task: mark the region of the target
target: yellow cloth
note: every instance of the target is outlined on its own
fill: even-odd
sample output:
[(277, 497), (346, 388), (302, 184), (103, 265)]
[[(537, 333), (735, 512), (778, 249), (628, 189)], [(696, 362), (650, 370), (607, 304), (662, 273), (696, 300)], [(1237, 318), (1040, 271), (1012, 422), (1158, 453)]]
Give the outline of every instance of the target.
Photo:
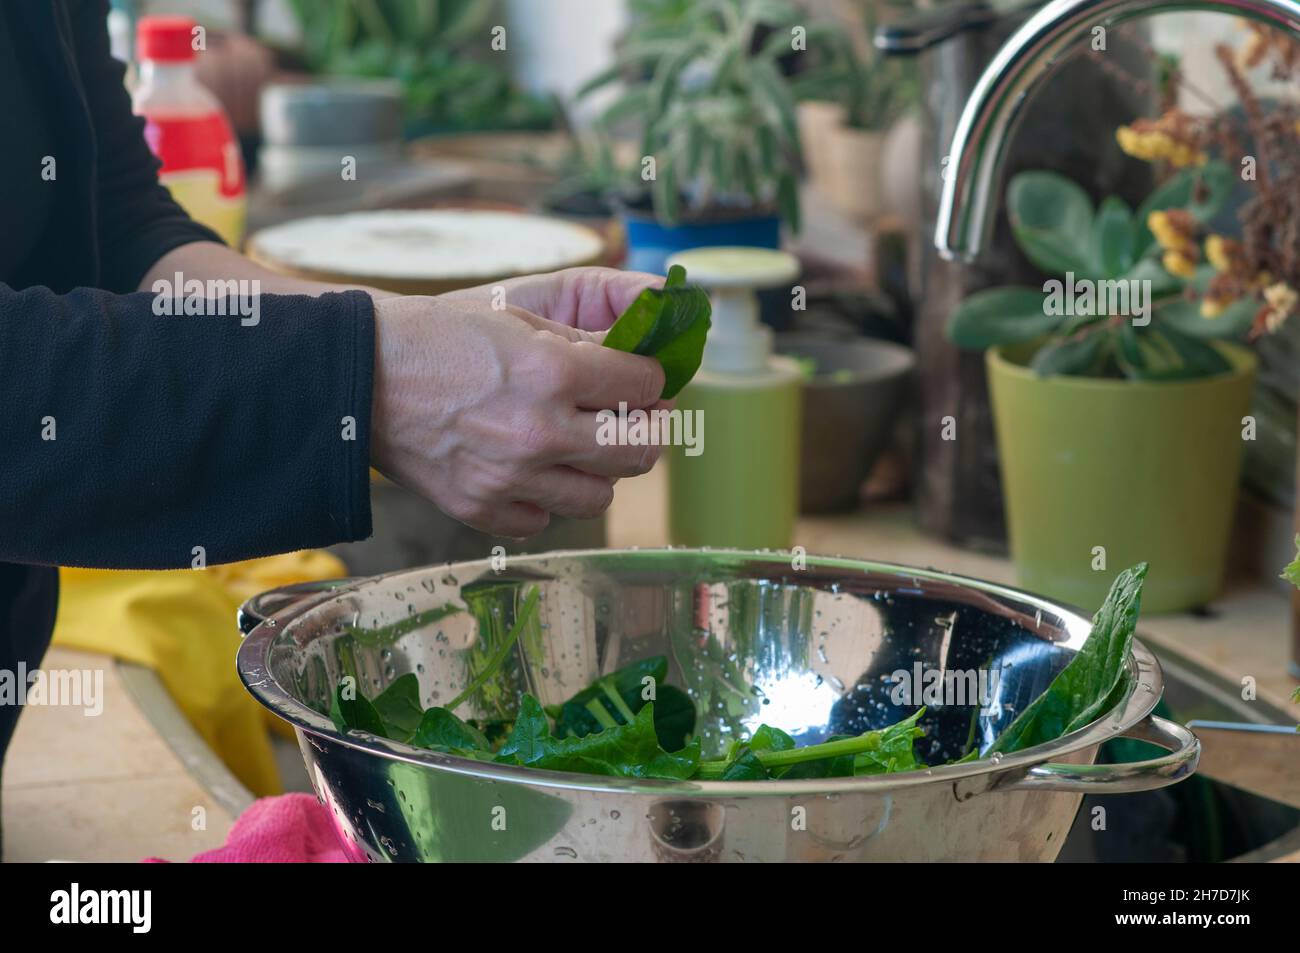
[(54, 639), (56, 644), (110, 655), (153, 668), (189, 722), (243, 784), (260, 797), (280, 792), (280, 783), (265, 725), (278, 722), (245, 691), (237, 676), (234, 658), (240, 639), (236, 624), (236, 609), (248, 597), (281, 585), (346, 575), (345, 567), (336, 557), (321, 551), (306, 551), (195, 570), (151, 571), (60, 570), (61, 590)]

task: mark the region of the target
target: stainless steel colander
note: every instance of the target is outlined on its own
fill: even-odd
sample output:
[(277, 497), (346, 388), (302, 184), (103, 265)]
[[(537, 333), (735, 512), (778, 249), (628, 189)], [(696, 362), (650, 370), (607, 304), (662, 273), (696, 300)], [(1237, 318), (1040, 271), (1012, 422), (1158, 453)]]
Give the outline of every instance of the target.
[[(892, 724), (916, 709), (930, 683), (950, 686), (928, 703), (917, 751), (931, 765), (957, 757), (973, 736), (985, 748), (1070, 660), (1090, 631), (1090, 620), (1065, 607), (1006, 587), (934, 571), (856, 560), (748, 552), (672, 549), (572, 552), (429, 567), (374, 578), (275, 590), (250, 601), (241, 612), (240, 675), (252, 695), (295, 727), (310, 776), (350, 856), (357, 861), (746, 861), (1051, 860), (1056, 856), (1083, 794), (1140, 791), (1175, 783), (1195, 770), (1199, 745), (1191, 731), (1151, 714), (1163, 690), (1158, 663), (1137, 641), (1128, 662), (1133, 689), (1093, 724), (1058, 740), (1001, 758), (872, 777), (739, 783), (635, 781), (490, 765), (421, 750), (367, 734), (340, 735), (324, 712), (341, 673), (352, 670), (371, 697), (406, 672), (417, 672), (424, 706), (449, 702), (508, 631), (529, 586), (540, 590), (539, 611), (498, 676), (457, 711), (464, 717), (509, 717), (524, 690), (548, 704), (559, 703), (602, 674), (648, 655), (669, 657), (669, 682), (689, 691), (699, 711), (697, 731), (708, 754), (764, 722), (783, 728), (803, 744)], [(1099, 743), (1122, 735), (1168, 749), (1160, 758), (1122, 765), (1094, 765)], [(961, 687), (979, 684), (984, 692), (960, 697)]]

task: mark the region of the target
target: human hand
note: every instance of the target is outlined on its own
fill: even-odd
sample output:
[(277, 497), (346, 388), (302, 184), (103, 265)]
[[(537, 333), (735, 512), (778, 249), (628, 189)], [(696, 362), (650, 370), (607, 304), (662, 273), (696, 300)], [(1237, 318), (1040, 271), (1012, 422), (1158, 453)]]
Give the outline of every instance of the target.
[(601, 334), (642, 289), (663, 279), (607, 269), (583, 268), (508, 281), (438, 296), (389, 298), (376, 301), (376, 373), (372, 416), (371, 459), (382, 473), (421, 493), (453, 517), (491, 534), (522, 537), (542, 531), (553, 514), (573, 518), (597, 517), (612, 500), (614, 479), (648, 472), (660, 454), (657, 446), (600, 446), (596, 440), (596, 411), (626, 403), (629, 409), (656, 407), (665, 380), (658, 361), (601, 347)]
[(448, 300), (473, 302), (491, 307), (495, 298), (503, 297), (508, 310), (520, 309), (553, 322), (584, 331), (605, 332), (645, 287), (662, 287), (664, 276), (597, 267), (578, 267), (551, 273), (523, 276), (491, 284), (472, 287), (441, 296)]

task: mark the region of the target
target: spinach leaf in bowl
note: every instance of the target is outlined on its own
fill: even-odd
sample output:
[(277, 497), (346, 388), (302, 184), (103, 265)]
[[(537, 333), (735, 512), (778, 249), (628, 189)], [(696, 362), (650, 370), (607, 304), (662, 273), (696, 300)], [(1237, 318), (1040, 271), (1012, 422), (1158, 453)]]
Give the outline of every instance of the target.
[(559, 737), (581, 737), (621, 723), (631, 722), (644, 706), (653, 701), (656, 734), (663, 749), (672, 752), (685, 747), (694, 730), (696, 717), (695, 705), (685, 692), (665, 683), (669, 663), (665, 656), (656, 656), (631, 663), (599, 679), (550, 712), (556, 719), (555, 733)]
[(1139, 613), (1143, 586), (1149, 564), (1141, 563), (1120, 573), (1116, 578), (1103, 604), (1094, 617), (1092, 630), (1081, 649), (1041, 695), (1032, 702), (998, 737), (983, 756), (1009, 753), (1054, 740), (1091, 723), (1117, 704), (1128, 686), (1127, 662)]
[(653, 703), (646, 704), (630, 723), (614, 725), (599, 732), (581, 737), (557, 738), (552, 734), (548, 718), (540, 703), (533, 696), (525, 694), (511, 735), (497, 753), (496, 762), (554, 770), (631, 778), (682, 780), (695, 776), (700, 755), (698, 740), (673, 753), (662, 750), (655, 731)]

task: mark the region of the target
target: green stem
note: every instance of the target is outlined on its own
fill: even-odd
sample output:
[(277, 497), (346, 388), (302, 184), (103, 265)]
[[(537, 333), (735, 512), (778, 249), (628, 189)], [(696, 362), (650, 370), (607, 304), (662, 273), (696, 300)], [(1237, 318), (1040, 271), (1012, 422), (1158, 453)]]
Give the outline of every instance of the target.
[(472, 680), (470, 684), (445, 707), (450, 713), (477, 691), (496, 673), (519, 638), (524, 628), (536, 613), (540, 590), (535, 586), (530, 589), (507, 637), (489, 658), (483, 670)]
[(881, 731), (871, 731), (855, 737), (825, 742), (815, 745), (796, 748), (783, 751), (760, 751), (754, 753), (764, 765), (769, 768), (782, 767), (798, 763), (833, 758), (878, 749), (881, 743)]
[(346, 626), (346, 632), (361, 644), (387, 646), (394, 643), (405, 634), (428, 625), (443, 618), (465, 610), (448, 602), (447, 604), (403, 618), (394, 623), (373, 629), (351, 625)]
[(598, 698), (593, 698), (586, 703), (585, 707), (600, 725), (602, 729), (617, 727), (618, 724), (608, 712)]
[[(794, 764), (857, 754), (879, 748), (882, 734), (878, 731), (870, 731), (858, 736), (780, 751), (768, 750), (750, 752), (768, 769), (790, 766)], [(726, 759), (701, 762), (695, 779), (706, 780), (720, 778), (730, 764)]]
[(601, 684), (602, 690), (610, 700), (617, 712), (625, 719), (625, 723), (630, 724), (635, 720), (635, 715), (626, 703), (622, 697), (616, 690), (609, 680), (603, 680)]

